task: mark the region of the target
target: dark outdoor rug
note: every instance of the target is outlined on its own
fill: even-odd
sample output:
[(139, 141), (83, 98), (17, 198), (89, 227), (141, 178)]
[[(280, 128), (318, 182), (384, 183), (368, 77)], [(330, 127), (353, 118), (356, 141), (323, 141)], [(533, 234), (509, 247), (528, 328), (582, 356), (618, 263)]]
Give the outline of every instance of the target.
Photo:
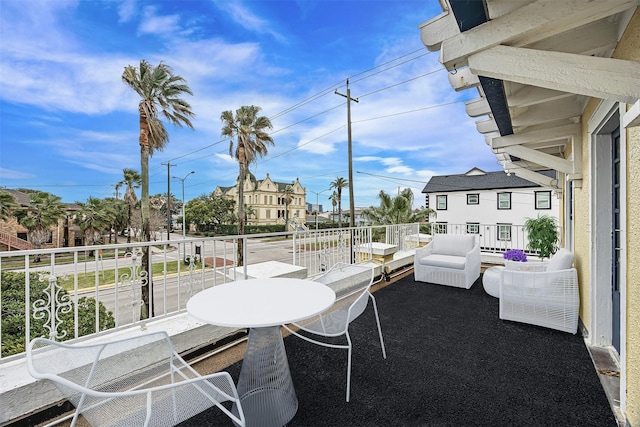
[[(371, 305), (350, 327), (354, 348), (353, 352), (350, 403), (345, 403), (347, 351), (314, 345), (295, 337), (286, 337), (285, 344), (290, 367), (300, 406), (289, 426), (586, 426), (613, 427), (617, 425), (582, 337), (531, 325), (499, 320), (499, 301), (485, 293), (479, 279), (470, 290), (415, 282), (412, 275), (375, 292), (388, 358), (383, 360)], [(230, 421), (213, 408), (181, 424), (185, 426), (231, 425)], [(240, 362), (227, 369), (237, 383)]]

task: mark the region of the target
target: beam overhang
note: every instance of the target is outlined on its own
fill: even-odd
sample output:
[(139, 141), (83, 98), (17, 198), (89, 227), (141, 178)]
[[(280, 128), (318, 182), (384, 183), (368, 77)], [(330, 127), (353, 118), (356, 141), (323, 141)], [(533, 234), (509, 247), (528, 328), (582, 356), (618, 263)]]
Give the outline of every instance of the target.
[(552, 189), (558, 192), (562, 191), (559, 185), (558, 179), (549, 177), (543, 174), (526, 169), (512, 163), (513, 162), (506, 161), (503, 165), (505, 170), (510, 173), (514, 173), (518, 176), (529, 181), (536, 183), (544, 187)]
[(525, 147), (521, 145), (515, 145), (497, 149), (498, 153), (501, 150), (513, 157), (517, 157), (542, 166), (549, 169), (553, 169), (563, 173), (573, 173), (574, 169), (573, 162), (569, 160), (565, 159), (536, 150)]
[(631, 104), (640, 99), (640, 62), (609, 58), (604, 58), (505, 46), (496, 46), (473, 55), (469, 59), (469, 69), (475, 74), (539, 87)]
[(636, 6), (638, 0), (610, 0), (604, 1), (582, 0), (565, 1), (551, 0), (537, 0), (500, 17), (482, 24), (442, 41), (440, 48), (440, 61), (449, 71), (468, 65), (468, 57), (501, 44), (513, 46), (525, 46), (607, 17)]
[(490, 143), (491, 147), (495, 149), (535, 142), (540, 142), (551, 141), (566, 138), (573, 138), (579, 136), (581, 131), (581, 124), (567, 124), (569, 125), (559, 126), (552, 128), (536, 130), (537, 131), (522, 132), (511, 135), (493, 138)]

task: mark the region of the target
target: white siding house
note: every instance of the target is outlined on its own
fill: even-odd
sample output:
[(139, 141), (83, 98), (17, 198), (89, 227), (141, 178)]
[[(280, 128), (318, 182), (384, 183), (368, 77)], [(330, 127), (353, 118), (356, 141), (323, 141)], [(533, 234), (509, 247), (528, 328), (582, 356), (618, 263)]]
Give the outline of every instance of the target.
[[(471, 233), (484, 235), (486, 241), (510, 241), (522, 233), (522, 227), (527, 218), (534, 218), (540, 215), (547, 215), (558, 219), (559, 211), (559, 202), (552, 190), (503, 171), (487, 172), (474, 168), (464, 174), (433, 176), (426, 185), (422, 192), (426, 194), (426, 206), (435, 211), (436, 232), (463, 233)], [(546, 175), (555, 177), (555, 171), (543, 171)]]

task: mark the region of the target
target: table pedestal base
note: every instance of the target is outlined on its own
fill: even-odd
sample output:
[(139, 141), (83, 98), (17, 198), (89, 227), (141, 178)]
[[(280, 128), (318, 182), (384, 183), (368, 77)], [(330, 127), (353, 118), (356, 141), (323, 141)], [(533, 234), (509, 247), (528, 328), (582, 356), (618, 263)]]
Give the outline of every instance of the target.
[(298, 402), (291, 377), (281, 332), (279, 326), (274, 327), (250, 328), (247, 345), (238, 383), (237, 388), (245, 416), (247, 426), (284, 426), (292, 419), (298, 409)]

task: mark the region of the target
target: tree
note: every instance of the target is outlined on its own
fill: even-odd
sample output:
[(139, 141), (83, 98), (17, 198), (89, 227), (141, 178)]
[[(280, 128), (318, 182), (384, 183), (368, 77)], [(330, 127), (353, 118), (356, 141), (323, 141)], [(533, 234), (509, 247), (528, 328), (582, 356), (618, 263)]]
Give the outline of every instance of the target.
[[(33, 193), (29, 193), (29, 204), (27, 208), (16, 210), (15, 215), (19, 223), (28, 229), (27, 237), (37, 250), (42, 244), (47, 242), (51, 235), (50, 228), (58, 223), (58, 220), (64, 217), (65, 213), (65, 206), (61, 201), (60, 197), (44, 192), (37, 192)], [(40, 255), (34, 256), (34, 262), (40, 262)]]
[(341, 205), (342, 189), (348, 187), (349, 182), (342, 177), (338, 177), (330, 184), (330, 188), (335, 188), (337, 192), (338, 214), (339, 224), (339, 228), (343, 227), (342, 226), (342, 214)]
[(170, 194), (170, 203), (167, 203), (167, 197), (166, 193), (159, 193), (150, 197), (151, 206), (157, 209), (164, 215), (165, 219), (167, 218), (167, 206), (170, 206), (171, 212), (171, 218), (175, 215), (179, 215), (181, 213), (182, 205), (182, 201), (176, 198), (174, 194)]
[(128, 210), (127, 203), (122, 200), (115, 199), (110, 197), (105, 199), (105, 202), (110, 205), (113, 214), (112, 221), (110, 229), (109, 237), (109, 241), (111, 244), (111, 231), (113, 231), (114, 241), (117, 245), (119, 232), (123, 230), (128, 227)]
[(0, 221), (5, 221), (12, 216), (12, 210), (17, 207), (14, 197), (10, 194), (6, 192), (0, 190)]
[(329, 198), (330, 201), (331, 199), (332, 207), (332, 222), (336, 223), (335, 222), (335, 212), (337, 205), (338, 196), (336, 192), (334, 191)]
[(430, 215), (435, 214), (434, 210), (427, 208), (422, 208), (414, 211), (412, 207), (414, 198), (413, 193), (410, 188), (406, 188), (399, 193), (395, 198), (381, 190), (378, 196), (381, 204), (377, 207), (372, 206), (363, 210), (362, 215), (373, 225), (403, 224), (419, 222), (425, 219), (428, 219)]
[[(271, 121), (265, 116), (257, 116), (262, 108), (252, 105), (250, 106), (243, 106), (236, 110), (235, 117), (231, 110), (223, 111), (221, 115), (223, 126), (221, 133), (223, 137), (236, 138), (235, 155), (233, 151), (234, 143), (232, 138), (230, 142), (229, 154), (235, 157), (239, 165), (238, 190), (238, 234), (243, 236), (245, 223), (244, 208), (244, 184), (249, 165), (257, 160), (257, 156), (264, 157), (267, 153), (267, 145), (274, 145), (273, 138), (265, 131), (272, 129)], [(242, 240), (238, 240), (237, 257), (239, 266), (243, 266), (243, 245)]]
[(283, 195), (283, 200), (285, 204), (285, 230), (288, 230), (289, 214), (289, 206), (293, 199), (294, 190), (292, 186), (288, 185), (284, 188), (283, 192), (284, 196)]
[[(180, 97), (186, 94), (193, 95), (184, 78), (178, 75), (174, 75), (171, 67), (161, 62), (156, 67), (141, 59), (139, 67), (126, 66), (122, 75), (123, 82), (137, 93), (141, 99), (138, 105), (140, 130), (139, 139), (141, 163), (142, 188), (141, 195), (142, 229), (143, 241), (150, 242), (150, 235), (149, 175), (148, 162), (155, 150), (162, 150), (169, 141), (169, 136), (160, 117), (179, 127), (185, 126), (194, 129), (190, 120), (194, 115), (189, 104)], [(149, 251), (144, 251), (142, 259), (142, 269), (147, 272), (148, 286), (143, 286), (143, 309), (147, 311), (141, 314), (143, 319), (154, 315), (149, 312), (149, 302), (152, 297), (152, 287)]]
[(255, 216), (257, 213), (256, 209), (251, 205), (249, 205), (245, 204), (244, 208), (245, 218), (245, 223), (248, 223), (248, 218), (250, 217), (255, 218)]
[(80, 206), (80, 210), (76, 213), (76, 222), (85, 236), (85, 245), (92, 245), (101, 242), (103, 233), (110, 227), (115, 217), (115, 211), (112, 204), (104, 200), (92, 197), (89, 197), (86, 203), (80, 202), (75, 203)]
[(138, 201), (135, 190), (141, 186), (142, 182), (142, 177), (136, 170), (125, 168), (123, 170), (124, 179), (119, 183), (127, 186), (126, 187), (124, 197), (124, 201), (126, 202), (128, 207), (127, 218), (127, 226), (128, 230), (127, 237), (127, 243), (131, 243), (131, 225), (132, 211)]
[(199, 231), (203, 231), (202, 226), (211, 224), (218, 225), (230, 223), (234, 221), (234, 212), (235, 201), (227, 198), (216, 196), (213, 192), (208, 195), (204, 194), (186, 203), (185, 208), (185, 215), (187, 223), (193, 223), (197, 224)]

